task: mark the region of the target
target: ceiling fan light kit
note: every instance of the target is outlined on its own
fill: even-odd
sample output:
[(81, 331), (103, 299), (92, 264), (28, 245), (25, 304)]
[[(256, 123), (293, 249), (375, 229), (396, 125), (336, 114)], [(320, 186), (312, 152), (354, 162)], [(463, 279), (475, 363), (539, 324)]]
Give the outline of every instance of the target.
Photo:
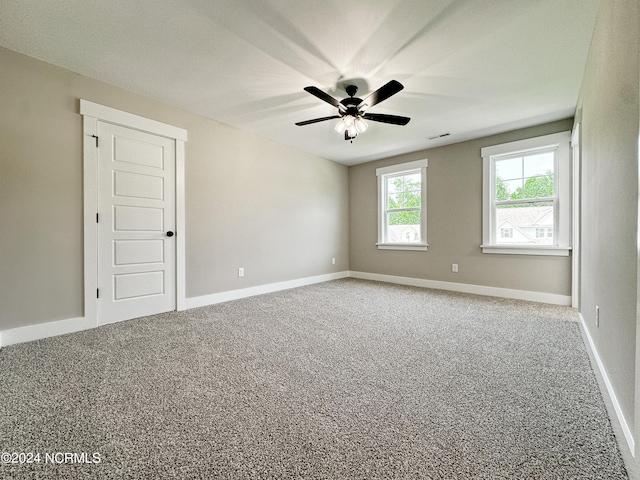
[(296, 123), (296, 125), (301, 126), (333, 119), (340, 119), (335, 128), (336, 132), (344, 135), (345, 140), (352, 140), (359, 134), (367, 130), (368, 125), (365, 119), (378, 122), (399, 125), (406, 125), (411, 118), (392, 115), (366, 113), (367, 109), (396, 94), (404, 88), (398, 81), (392, 80), (371, 94), (363, 100), (355, 97), (358, 89), (355, 85), (346, 86), (346, 91), (349, 97), (339, 101), (316, 87), (311, 86), (304, 88), (304, 90), (338, 109), (338, 115), (319, 118)]
[(363, 133), (368, 128), (368, 124), (364, 121), (362, 117), (354, 117), (350, 115), (346, 115), (341, 118), (341, 120), (336, 124), (335, 128), (336, 132), (342, 134), (346, 131), (348, 136), (351, 138), (355, 138), (359, 133)]

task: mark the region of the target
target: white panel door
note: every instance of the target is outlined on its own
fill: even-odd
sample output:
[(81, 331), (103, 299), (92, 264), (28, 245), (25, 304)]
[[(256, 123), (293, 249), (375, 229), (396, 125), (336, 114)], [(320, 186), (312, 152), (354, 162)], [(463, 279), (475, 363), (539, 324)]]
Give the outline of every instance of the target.
[(176, 309), (175, 226), (175, 140), (103, 122), (98, 122), (98, 257), (98, 323), (103, 324), (174, 310)]

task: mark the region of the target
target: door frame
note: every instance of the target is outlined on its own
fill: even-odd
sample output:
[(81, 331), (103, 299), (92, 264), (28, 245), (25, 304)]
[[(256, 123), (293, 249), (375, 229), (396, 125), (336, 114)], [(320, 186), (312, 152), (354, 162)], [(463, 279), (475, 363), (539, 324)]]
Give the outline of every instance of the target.
[(572, 244), (572, 307), (580, 310), (581, 303), (580, 299), (581, 279), (581, 238), (580, 234), (581, 216), (581, 145), (580, 141), (581, 129), (581, 122), (576, 122), (573, 129), (571, 138), (572, 158)]
[(98, 262), (98, 244), (96, 216), (98, 209), (98, 192), (97, 188), (98, 176), (97, 162), (98, 158), (97, 139), (97, 125), (99, 121), (137, 130), (175, 140), (175, 181), (176, 203), (175, 207), (176, 283), (176, 311), (185, 310), (185, 193), (184, 182), (185, 144), (187, 140), (187, 130), (85, 100), (80, 98), (80, 113), (83, 117), (83, 184), (84, 262), (84, 316), (89, 323), (96, 326), (101, 324), (97, 314)]

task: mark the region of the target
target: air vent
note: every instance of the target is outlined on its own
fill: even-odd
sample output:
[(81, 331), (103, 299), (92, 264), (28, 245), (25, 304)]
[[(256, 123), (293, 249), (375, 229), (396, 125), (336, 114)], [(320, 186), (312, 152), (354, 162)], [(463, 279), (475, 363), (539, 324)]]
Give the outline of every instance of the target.
[(448, 133), (445, 133), (429, 137), (427, 138), (430, 140), (434, 140), (440, 138), (445, 137), (450, 135), (450, 132), (446, 132)]

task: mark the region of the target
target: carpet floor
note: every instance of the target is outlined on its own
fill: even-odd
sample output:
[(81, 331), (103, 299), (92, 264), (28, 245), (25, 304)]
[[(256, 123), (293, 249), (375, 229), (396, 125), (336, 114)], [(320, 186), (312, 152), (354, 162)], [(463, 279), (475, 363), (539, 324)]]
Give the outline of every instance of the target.
[(0, 352), (0, 452), (39, 453), (39, 460), (2, 456), (0, 478), (231, 479), (622, 479), (628, 478), (582, 338), (575, 311), (570, 308), (349, 279), (344, 279), (190, 310), (151, 316), (87, 331), (4, 348)]

